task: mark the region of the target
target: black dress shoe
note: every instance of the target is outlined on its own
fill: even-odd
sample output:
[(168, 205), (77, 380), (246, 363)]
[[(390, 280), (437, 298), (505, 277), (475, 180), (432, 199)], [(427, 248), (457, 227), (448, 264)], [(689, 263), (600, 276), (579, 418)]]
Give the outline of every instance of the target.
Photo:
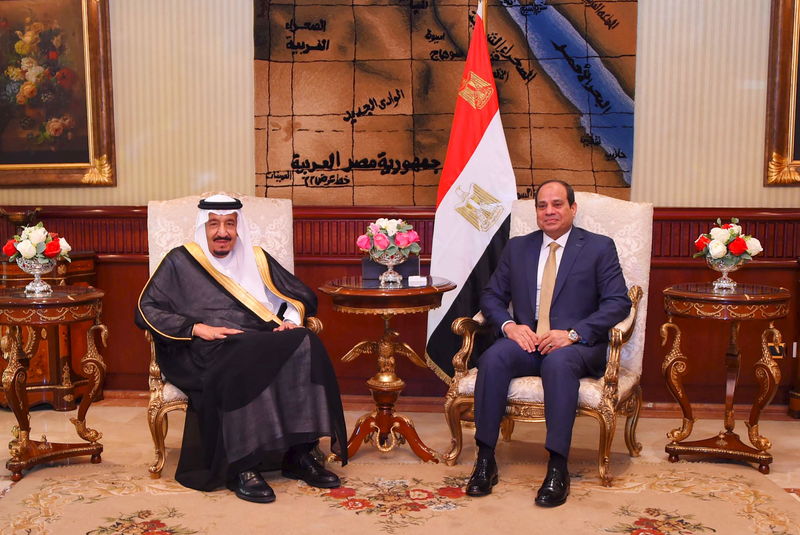
[(282, 466), (282, 476), (289, 478), (302, 480), (309, 485), (320, 488), (336, 488), (340, 486), (340, 479), (336, 474), (326, 469), (308, 452), (292, 458), (288, 455), (285, 456)]
[(239, 473), (235, 481), (231, 482), (229, 485), (230, 490), (234, 491), (237, 497), (247, 501), (259, 503), (269, 503), (275, 501), (276, 497), (273, 490), (258, 472), (250, 470)]
[(535, 504), (544, 507), (553, 507), (561, 505), (565, 502), (569, 494), (570, 486), (569, 474), (566, 470), (562, 470), (558, 468), (549, 468), (543, 483), (539, 490), (535, 499)]
[(477, 497), (488, 495), (492, 492), (492, 487), (498, 483), (498, 472), (496, 463), (494, 457), (479, 457), (476, 462), (473, 472), (467, 484), (466, 490), (466, 494), (470, 496)]

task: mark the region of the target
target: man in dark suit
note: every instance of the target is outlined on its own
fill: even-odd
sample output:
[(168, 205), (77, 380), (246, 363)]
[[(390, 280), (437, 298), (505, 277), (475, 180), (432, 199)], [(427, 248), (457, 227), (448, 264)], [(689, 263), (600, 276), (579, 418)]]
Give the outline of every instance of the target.
[[(601, 377), (605, 369), (609, 329), (629, 315), (631, 304), (613, 239), (572, 226), (578, 208), (571, 185), (557, 179), (543, 182), (535, 193), (538, 231), (511, 239), (505, 248), (500, 261), (481, 297), (481, 308), (486, 320), (503, 335), (479, 357), (475, 393), (475, 416), (478, 456), (466, 493), (471, 496), (488, 495), (498, 480), (494, 453), (511, 379), (522, 376), (540, 376), (543, 384), (547, 433), (545, 446), (550, 455), (546, 477), (534, 500), (537, 505), (549, 507), (564, 504), (569, 493), (567, 461), (578, 400), (579, 380), (586, 376)], [(513, 303), (513, 317), (507, 308)]]

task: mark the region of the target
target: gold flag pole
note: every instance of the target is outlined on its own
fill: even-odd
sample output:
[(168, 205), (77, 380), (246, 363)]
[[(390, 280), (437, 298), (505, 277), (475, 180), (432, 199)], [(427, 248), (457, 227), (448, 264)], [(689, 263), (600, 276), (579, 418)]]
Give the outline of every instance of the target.
[(486, 14), (487, 16), (487, 0), (482, 0), (480, 3), (480, 9), (481, 13), (480, 13), (483, 23), (485, 32), (488, 32), (487, 21)]

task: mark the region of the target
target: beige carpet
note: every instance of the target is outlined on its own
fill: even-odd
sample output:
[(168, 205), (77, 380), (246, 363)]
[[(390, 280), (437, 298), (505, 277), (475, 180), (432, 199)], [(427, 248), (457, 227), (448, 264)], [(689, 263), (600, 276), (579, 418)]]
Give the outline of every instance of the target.
[[(385, 455), (366, 444), (347, 467), (333, 466), (345, 482), (341, 489), (321, 490), (281, 478), (278, 473), (266, 474), (279, 497), (273, 505), (250, 504), (237, 499), (229, 492), (201, 493), (185, 489), (172, 480), (179, 442), (181, 418), (172, 419), (168, 460), (162, 480), (149, 479), (146, 469), (151, 453), (142, 407), (99, 406), (90, 410), (90, 422), (105, 433), (103, 464), (91, 465), (84, 459), (39, 467), (27, 472), (22, 481), (11, 486), (6, 474), (0, 480), (0, 534), (111, 534), (154, 535), (177, 534), (377, 532), (402, 535), (417, 533), (618, 533), (634, 535), (752, 534), (800, 534), (800, 501), (781, 487), (798, 487), (800, 422), (763, 422), (762, 431), (775, 442), (773, 473), (765, 477), (749, 465), (734, 463), (686, 462), (667, 464), (663, 451), (664, 433), (675, 425), (674, 420), (644, 419), (640, 422), (643, 456), (635, 460), (627, 457), (620, 432), (613, 448), (611, 469), (615, 479), (611, 490), (598, 485), (594, 460), (597, 431), (594, 420), (587, 418), (578, 419), (571, 462), (572, 493), (567, 505), (547, 511), (533, 506), (533, 497), (544, 473), (543, 426), (519, 425), (513, 442), (498, 445), (501, 481), (491, 496), (474, 500), (463, 495), (463, 485), (470, 471), (475, 449), (466, 446), (459, 465), (452, 467), (419, 463), (406, 445)], [(46, 432), (51, 440), (72, 439), (66, 414), (38, 410), (32, 415), (35, 432)], [(431, 447), (441, 450), (448, 444), (442, 414), (413, 414), (421, 435)], [(717, 431), (718, 423), (700, 421), (696, 432), (698, 437)], [(9, 429), (12, 416), (0, 411), (0, 429)], [(359, 414), (347, 412), (350, 425)]]
[(249, 504), (224, 491), (204, 494), (187, 490), (168, 478), (153, 481), (137, 467), (78, 465), (52, 470), (38, 470), (26, 477), (1, 501), (0, 534), (130, 534), (143, 535), (276, 532), (281, 533), (321, 533), (329, 530), (350, 533), (379, 532), (398, 534), (457, 532), (494, 533), (501, 531), (540, 533), (618, 533), (642, 535), (741, 534), (787, 535), (800, 533), (800, 507), (787, 493), (748, 467), (704, 463), (636, 464), (619, 476), (610, 490), (599, 485), (593, 466), (573, 466), (572, 492), (568, 505), (548, 511), (532, 507), (532, 499), (544, 471), (543, 465), (512, 464), (503, 468), (501, 483), (492, 495), (478, 500), (464, 496), (462, 489), (470, 468), (390, 463), (368, 464), (356, 462), (342, 470), (344, 486), (333, 490), (317, 489), (270, 474), (269, 479), (279, 496), (271, 505)]

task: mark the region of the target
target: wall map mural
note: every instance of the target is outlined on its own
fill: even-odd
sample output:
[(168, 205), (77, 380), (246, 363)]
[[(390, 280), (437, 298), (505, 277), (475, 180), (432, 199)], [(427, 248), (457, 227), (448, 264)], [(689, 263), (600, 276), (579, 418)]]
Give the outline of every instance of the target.
[[(477, 0), (255, 0), (255, 72), (256, 184), (259, 195), (290, 198), (299, 205), (433, 205), (446, 150), (458, 86), (461, 79)], [(633, 120), (637, 2), (612, 0), (491, 0), (487, 12), (487, 36), (500, 102), (500, 109), (520, 197), (532, 196), (533, 186), (549, 178), (565, 179), (580, 189), (629, 199), (633, 153)]]

